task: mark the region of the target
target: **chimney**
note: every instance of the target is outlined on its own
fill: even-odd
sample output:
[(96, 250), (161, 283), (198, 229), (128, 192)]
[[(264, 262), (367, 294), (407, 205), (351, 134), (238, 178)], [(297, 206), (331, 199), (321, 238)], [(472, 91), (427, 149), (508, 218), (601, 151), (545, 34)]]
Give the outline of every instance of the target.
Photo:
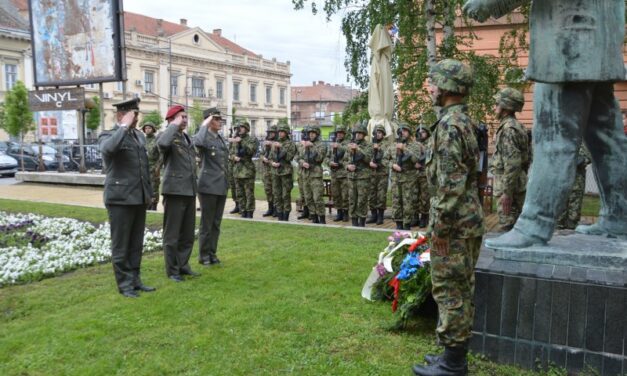
[(213, 32), (213, 34), (221, 37), (222, 29), (214, 29)]
[(181, 18), (180, 21), (180, 25), (187, 26), (187, 19), (183, 18)]

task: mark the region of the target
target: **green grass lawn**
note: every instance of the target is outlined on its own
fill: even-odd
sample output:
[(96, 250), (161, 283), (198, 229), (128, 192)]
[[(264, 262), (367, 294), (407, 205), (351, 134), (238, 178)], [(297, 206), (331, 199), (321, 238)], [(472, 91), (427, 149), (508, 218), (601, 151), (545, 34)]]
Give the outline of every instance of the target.
[[(380, 250), (386, 243), (386, 234), (365, 231), (224, 220), (219, 254), (224, 267), (204, 268), (196, 263), (196, 249), (192, 267), (203, 275), (178, 284), (165, 278), (162, 253), (144, 256), (142, 272), (144, 282), (159, 289), (138, 299), (123, 298), (117, 293), (110, 264), (98, 265), (39, 282), (0, 289), (0, 375), (403, 375), (410, 374), (410, 366), (434, 349), (435, 317), (422, 317), (409, 332), (394, 332), (388, 329), (394, 321), (389, 303), (371, 303), (360, 298), (360, 290)], [(47, 204), (0, 200), (0, 210), (72, 217), (98, 223), (106, 220), (106, 210)], [(497, 365), (472, 356), (471, 375), (532, 375), (516, 368)], [(149, 214), (148, 226), (159, 227), (161, 214)]]

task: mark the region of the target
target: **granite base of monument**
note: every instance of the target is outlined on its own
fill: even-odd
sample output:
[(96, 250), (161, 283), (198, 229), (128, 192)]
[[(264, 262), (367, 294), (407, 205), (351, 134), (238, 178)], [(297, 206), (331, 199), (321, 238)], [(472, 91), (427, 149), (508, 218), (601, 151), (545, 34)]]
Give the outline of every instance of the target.
[(483, 248), (476, 270), (475, 317), (471, 350), (499, 363), (515, 364), (528, 369), (545, 370), (552, 366), (562, 367), (575, 375), (588, 369), (602, 376), (627, 375), (627, 241), (598, 236), (586, 236), (578, 234), (556, 235), (547, 246), (530, 248), (524, 250)]

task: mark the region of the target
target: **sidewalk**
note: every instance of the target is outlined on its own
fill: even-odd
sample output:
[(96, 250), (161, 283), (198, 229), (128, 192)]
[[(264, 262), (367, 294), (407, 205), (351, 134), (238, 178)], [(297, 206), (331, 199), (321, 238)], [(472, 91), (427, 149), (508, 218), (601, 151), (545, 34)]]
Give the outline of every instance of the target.
[[(36, 202), (41, 202), (82, 206), (100, 208), (104, 208), (103, 199), (103, 189), (99, 187), (82, 187), (51, 184), (19, 183), (0, 187), (0, 198)], [(269, 217), (263, 218), (261, 214), (267, 210), (267, 202), (257, 200), (253, 221), (274, 222), (284, 224), (287, 222), (278, 222), (275, 218)], [(396, 226), (394, 221), (390, 219), (388, 211), (383, 225), (366, 225), (365, 230), (392, 231)], [(234, 203), (231, 199), (227, 199), (224, 218), (250, 221), (252, 219), (243, 219), (239, 215), (228, 214), (234, 207)], [(336, 212), (329, 214), (327, 209), (326, 221), (328, 226), (337, 227), (352, 227), (350, 222), (333, 222), (332, 218), (335, 216)], [(290, 215), (289, 223), (305, 225), (312, 223), (308, 220), (297, 220), (298, 213), (294, 208)], [(491, 214), (486, 217), (486, 229), (493, 229), (497, 223), (497, 218), (495, 214)], [(162, 213), (163, 207), (159, 204), (157, 211)], [(415, 227), (411, 230), (421, 230)]]

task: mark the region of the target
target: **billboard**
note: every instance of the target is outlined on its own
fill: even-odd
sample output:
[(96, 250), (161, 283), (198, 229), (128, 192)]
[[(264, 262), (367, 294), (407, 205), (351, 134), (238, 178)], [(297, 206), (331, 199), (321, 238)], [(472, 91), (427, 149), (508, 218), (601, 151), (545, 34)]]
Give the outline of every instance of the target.
[(30, 7), (31, 33), (34, 66), (35, 86), (66, 86), (124, 80), (125, 73), (123, 48), (124, 40), (123, 27), (122, 0), (29, 0)]

